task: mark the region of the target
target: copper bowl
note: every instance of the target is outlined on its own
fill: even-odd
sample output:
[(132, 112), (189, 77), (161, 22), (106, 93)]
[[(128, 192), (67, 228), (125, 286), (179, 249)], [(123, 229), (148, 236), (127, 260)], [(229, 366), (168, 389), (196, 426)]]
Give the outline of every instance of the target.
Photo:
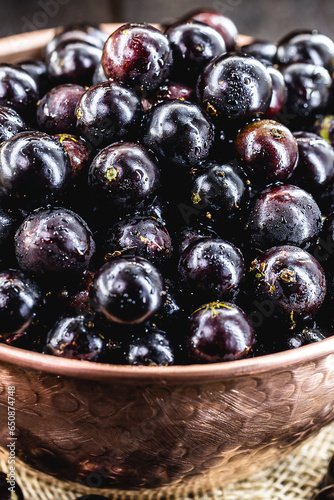
[[(13, 439), (8, 428), (8, 396), (15, 397), (15, 445), (17, 458), (37, 470), (61, 479), (93, 488), (105, 487), (115, 493), (131, 492), (131, 496), (146, 492), (172, 495), (223, 485), (249, 475), (274, 463), (328, 423), (334, 420), (334, 336), (321, 342), (293, 350), (257, 358), (207, 365), (164, 367), (142, 367), (116, 366), (57, 358), (0, 344), (0, 435), (3, 452)], [(43, 46), (53, 35), (53, 29), (0, 39), (1, 61), (15, 62), (40, 55)], [(112, 32), (116, 25), (105, 25), (107, 31)]]

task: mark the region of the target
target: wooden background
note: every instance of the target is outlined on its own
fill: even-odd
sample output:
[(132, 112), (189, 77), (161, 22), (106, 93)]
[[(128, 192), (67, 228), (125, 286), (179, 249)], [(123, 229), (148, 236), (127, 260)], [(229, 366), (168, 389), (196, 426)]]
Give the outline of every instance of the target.
[(315, 28), (334, 38), (334, 0), (177, 0), (0, 0), (1, 15), (0, 32), (1, 37), (24, 32), (47, 28), (77, 22), (88, 21), (92, 23), (103, 23), (130, 21), (135, 22), (159, 22), (165, 24), (170, 23), (193, 8), (204, 6), (213, 8), (224, 13), (233, 19), (237, 25), (240, 32), (261, 38), (277, 41), (283, 35), (294, 28)]

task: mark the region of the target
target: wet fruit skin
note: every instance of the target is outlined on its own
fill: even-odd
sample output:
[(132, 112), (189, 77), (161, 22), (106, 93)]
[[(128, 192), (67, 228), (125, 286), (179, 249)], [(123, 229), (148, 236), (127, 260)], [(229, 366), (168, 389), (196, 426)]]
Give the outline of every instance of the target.
[(334, 69), (334, 44), (332, 40), (326, 36), (317, 32), (314, 31), (310, 32), (293, 32), (287, 35), (283, 40), (279, 42), (277, 52), (277, 58), (276, 62), (280, 65), (284, 65), (294, 62), (304, 62), (316, 65), (322, 66), (332, 73)]
[(323, 263), (327, 261), (329, 265), (329, 269), (331, 270), (332, 263), (334, 262), (334, 212), (332, 212), (324, 219), (322, 230), (320, 236), (320, 240), (318, 248), (316, 255), (319, 261)]
[(87, 175), (91, 157), (91, 152), (90, 148), (84, 139), (70, 134), (61, 134), (56, 134), (54, 138), (58, 139), (61, 144), (67, 153), (69, 157), (71, 165), (72, 176), (72, 181), (75, 182), (79, 179)]
[(19, 133), (27, 130), (27, 125), (17, 112), (13, 109), (9, 108), (5, 106), (0, 106), (0, 144), (3, 142), (8, 140), (13, 137)]
[(107, 77), (123, 84), (137, 90), (138, 93), (156, 90), (160, 85), (169, 75), (172, 63), (172, 56), (168, 39), (165, 35), (155, 28), (147, 24), (125, 24), (112, 33), (107, 40), (103, 48), (102, 61), (103, 68)]
[(282, 114), (287, 98), (287, 91), (283, 75), (277, 68), (272, 66), (268, 66), (267, 70), (271, 77), (272, 85), (272, 94), (269, 106), (267, 111), (265, 117), (269, 119), (279, 120), (279, 118), (282, 118)]
[(250, 292), (257, 300), (264, 301), (271, 307), (271, 317), (277, 316), (293, 328), (298, 323), (313, 317), (320, 308), (324, 300), (326, 292), (326, 280), (324, 271), (316, 259), (310, 254), (304, 250), (292, 245), (284, 245), (270, 248), (256, 258), (252, 263), (250, 270)]
[(20, 487), (17, 483), (15, 480), (15, 492), (9, 491), (10, 486), (7, 480), (7, 474), (3, 472), (0, 472), (0, 499), (3, 500), (24, 500), (24, 498)]
[(120, 253), (123, 255), (138, 255), (146, 258), (156, 265), (161, 265), (169, 260), (172, 254), (172, 241), (167, 229), (162, 223), (151, 217), (140, 217), (127, 218), (120, 222), (113, 225), (107, 235), (107, 240), (105, 246), (106, 251), (112, 255), (116, 255)]
[(182, 254), (178, 266), (179, 275), (182, 285), (199, 300), (226, 300), (231, 301), (235, 300), (239, 292), (245, 276), (244, 261), (241, 251), (231, 243), (220, 239), (207, 238), (196, 241), (188, 246)]
[(294, 185), (285, 184), (277, 186), (271, 186), (259, 193), (253, 200), (246, 223), (246, 228), (248, 236), (248, 240), (252, 248), (257, 249), (265, 250), (277, 245), (295, 245), (307, 250), (311, 248), (316, 242), (322, 227), (322, 218), (320, 209), (311, 194)]
[(41, 292), (37, 284), (24, 273), (18, 270), (11, 269), (0, 272), (0, 301), (1, 305), (0, 316), (0, 339), (7, 341), (18, 338), (23, 335), (33, 320), (42, 301), (42, 297)]
[(180, 256), (189, 245), (194, 242), (204, 238), (219, 238), (218, 234), (212, 229), (207, 227), (202, 224), (196, 224), (194, 225), (188, 225), (179, 230), (176, 234), (174, 239), (177, 243), (176, 250), (179, 256)]
[(143, 126), (142, 139), (143, 144), (154, 152), (160, 160), (164, 160), (167, 169), (169, 164), (187, 169), (206, 159), (208, 157), (214, 137), (214, 128), (208, 115), (204, 112), (195, 104), (190, 103), (177, 100), (173, 100), (156, 105), (148, 112), (146, 121)]
[(86, 270), (95, 251), (95, 243), (90, 229), (81, 217), (67, 208), (51, 207), (53, 208), (40, 209), (33, 212), (25, 219), (15, 234), (15, 250), (17, 261), (22, 269), (40, 276), (54, 274), (63, 275), (82, 272)]
[(66, 152), (59, 142), (53, 137), (43, 132), (34, 131), (30, 132), (22, 132), (1, 145), (0, 153), (0, 172), (1, 184), (6, 194), (16, 200), (18, 206), (38, 207), (44, 203), (60, 198), (71, 175), (70, 161)]
[(223, 221), (242, 215), (248, 200), (248, 189), (246, 183), (246, 178), (238, 165), (233, 163), (227, 164), (216, 161), (208, 161), (203, 163), (205, 170), (203, 174), (196, 177), (191, 189), (191, 202), (194, 207), (200, 210), (223, 219)]
[(262, 117), (267, 111), (270, 103), (272, 90), (271, 78), (265, 66), (259, 61), (249, 56), (228, 53), (217, 58), (209, 64), (205, 68), (198, 80), (196, 90), (198, 101), (202, 106), (211, 116), (216, 121), (226, 123), (243, 123), (257, 117)]
[(288, 92), (287, 105), (287, 111), (290, 116), (290, 121), (305, 118), (313, 119), (314, 115), (322, 112), (328, 107), (331, 98), (332, 80), (330, 74), (325, 68), (311, 64), (299, 62), (301, 63), (292, 63), (281, 69)]
[(108, 35), (103, 31), (96, 26), (83, 23), (79, 23), (62, 27), (57, 29), (55, 36), (48, 42), (45, 48), (45, 54), (46, 58), (60, 45), (65, 43), (77, 41), (83, 42), (98, 48), (102, 49)]
[(126, 357), (126, 360), (129, 365), (156, 366), (169, 366), (174, 364), (174, 354), (165, 332), (157, 328), (150, 325), (146, 334), (142, 337), (130, 341), (130, 343)]
[(38, 89), (35, 80), (26, 71), (19, 67), (8, 64), (0, 64), (0, 105), (9, 107), (15, 110), (21, 116), (25, 118), (34, 112), (35, 107), (38, 97)]
[(37, 104), (37, 120), (40, 130), (44, 131), (50, 134), (65, 133), (76, 133), (76, 121), (75, 110), (77, 103), (85, 91), (84, 87), (76, 84), (66, 84), (54, 87), (46, 94), (42, 98)]
[(27, 60), (19, 64), (20, 67), (30, 74), (31, 77), (35, 80), (39, 93), (39, 97), (44, 96), (47, 91), (49, 91), (52, 85), (48, 77), (47, 65), (44, 61), (38, 60)]
[(57, 321), (53, 327), (48, 333), (46, 341), (45, 353), (66, 358), (90, 361), (97, 361), (101, 358), (103, 350), (103, 343), (102, 339), (94, 329), (94, 323), (92, 318), (88, 315), (81, 314), (81, 315), (63, 318)]
[(89, 172), (88, 180), (90, 188), (97, 198), (97, 202), (101, 199), (107, 204), (119, 210), (127, 210), (130, 206), (135, 207), (152, 197), (160, 186), (160, 173), (156, 159), (145, 147), (139, 144), (124, 142), (120, 142), (106, 147), (95, 157), (90, 167)]
[(165, 33), (169, 40), (171, 49), (173, 56), (173, 64), (171, 73), (171, 77), (178, 81), (184, 82), (194, 86), (198, 77), (208, 63), (217, 57), (226, 52), (226, 46), (223, 37), (213, 28), (197, 21), (189, 21), (185, 23), (177, 23), (168, 28)]
[(107, 145), (120, 140), (130, 139), (136, 139), (140, 128), (140, 124), (143, 116), (143, 110), (140, 98), (130, 89), (125, 88), (117, 83), (106, 81), (89, 88), (82, 96), (76, 107), (76, 124), (77, 130), (95, 146), (101, 148)]
[(330, 184), (334, 177), (334, 149), (323, 139), (317, 135), (310, 132), (299, 131), (294, 133), (294, 137), (296, 138), (299, 152), (299, 159), (297, 167), (294, 173), (294, 181), (300, 186), (312, 193), (316, 194), (324, 190)]
[(78, 41), (64, 42), (58, 45), (56, 49), (50, 53), (47, 59), (48, 69), (48, 75), (50, 79), (54, 84), (71, 83), (75, 83), (81, 85), (91, 85), (94, 72), (97, 65), (101, 59), (101, 49), (92, 45)]
[(261, 60), (261, 62), (266, 61), (271, 64), (274, 64), (275, 62), (277, 51), (277, 44), (270, 42), (266, 41), (254, 40), (254, 41), (241, 47), (241, 52), (251, 55), (257, 59)]
[(186, 16), (183, 20), (185, 22), (189, 20), (193, 20), (201, 22), (210, 26), (217, 30), (221, 35), (225, 42), (227, 51), (231, 51), (235, 49), (236, 38), (238, 33), (237, 28), (231, 19), (224, 15), (218, 11), (207, 9), (201, 9), (192, 12)]
[(101, 313), (110, 321), (128, 325), (142, 323), (159, 310), (162, 305), (165, 296), (163, 279), (162, 276), (152, 263), (143, 258), (135, 256), (127, 256), (122, 257), (118, 257), (103, 265), (97, 272), (90, 290), (90, 296), (92, 305), (95, 310)]
[(246, 357), (256, 341), (253, 328), (243, 310), (239, 307), (229, 302), (212, 302), (202, 306), (190, 316), (188, 346), (189, 355), (193, 360), (204, 362), (217, 362), (230, 361)]
[(237, 136), (234, 143), (234, 150), (236, 157), (249, 175), (253, 180), (261, 185), (279, 181), (286, 181), (292, 174), (297, 165), (298, 159), (298, 146), (295, 138), (289, 129), (280, 123), (272, 120), (266, 119), (252, 122), (242, 129)]

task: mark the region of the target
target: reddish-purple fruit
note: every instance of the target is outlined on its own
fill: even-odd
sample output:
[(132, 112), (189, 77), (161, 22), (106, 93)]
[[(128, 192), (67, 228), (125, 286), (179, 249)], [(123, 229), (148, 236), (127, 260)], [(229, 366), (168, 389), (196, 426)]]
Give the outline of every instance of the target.
[(253, 327), (242, 309), (234, 304), (229, 302), (211, 302), (202, 306), (191, 315), (190, 320), (190, 332), (188, 340), (188, 349), (190, 357), (196, 361), (207, 362), (217, 362), (230, 361), (246, 357), (249, 353), (255, 342), (255, 337)]
[(107, 40), (104, 46), (102, 57), (102, 63), (104, 71), (107, 77), (120, 83), (133, 88), (140, 94), (146, 91), (152, 91), (158, 88), (161, 84), (169, 75), (172, 63), (172, 56), (169, 42), (166, 36), (157, 29), (150, 25), (146, 24), (125, 24), (112, 33)]
[(287, 91), (283, 75), (278, 69), (272, 66), (268, 66), (267, 69), (271, 77), (272, 85), (272, 94), (269, 106), (267, 111), (265, 117), (269, 119), (279, 120), (283, 117), (282, 113), (287, 99)]
[(266, 304), (268, 316), (277, 316), (281, 318), (292, 327), (314, 316), (320, 308), (324, 300), (326, 292), (326, 280), (324, 271), (316, 259), (303, 249), (290, 245), (272, 247), (258, 256), (253, 262), (250, 270), (251, 278), (250, 288), (253, 295), (256, 299)]
[(252, 248), (264, 250), (277, 245), (295, 245), (307, 250), (315, 244), (322, 227), (322, 217), (320, 209), (311, 194), (296, 186), (292, 185), (270, 186), (255, 197), (246, 222), (246, 228), (248, 235), (248, 239)]
[(252, 179), (259, 184), (268, 184), (272, 182), (282, 181), (286, 181), (292, 174), (297, 165), (298, 159), (298, 146), (295, 138), (289, 129), (280, 123), (275, 121), (266, 119), (250, 123), (240, 131), (235, 140), (234, 147), (235, 154), (241, 164)]
[(191, 12), (182, 20), (185, 22), (191, 20), (201, 22), (210, 26), (220, 33), (223, 38), (225, 42), (227, 51), (231, 51), (235, 49), (236, 39), (238, 32), (237, 28), (233, 21), (229, 18), (218, 11), (207, 9), (202, 9)]
[(19, 133), (27, 130), (27, 125), (17, 112), (13, 109), (4, 106), (0, 106), (0, 144), (10, 139)]
[(60, 143), (63, 147), (67, 153), (69, 157), (72, 169), (72, 181), (76, 181), (80, 178), (87, 174), (90, 163), (91, 152), (89, 147), (85, 140), (74, 135), (66, 134), (56, 134), (55, 138), (59, 140)]
[(95, 157), (90, 167), (88, 179), (89, 184), (96, 197), (96, 201), (102, 204), (107, 204), (120, 210), (127, 210), (131, 207), (135, 207), (152, 197), (160, 186), (160, 173), (156, 159), (146, 148), (139, 144), (124, 142), (120, 142), (106, 147)]
[(50, 134), (63, 133), (75, 133), (76, 129), (76, 121), (75, 110), (78, 102), (85, 91), (84, 87), (76, 84), (65, 84), (52, 88), (37, 104), (37, 122), (40, 129)]
[(163, 298), (165, 297), (164, 284), (162, 276), (152, 263), (143, 258), (135, 256), (125, 256), (116, 258), (107, 263), (99, 269), (95, 276), (93, 283), (90, 289), (90, 295), (93, 308), (104, 315), (109, 321), (129, 325), (142, 323), (159, 310), (163, 303)]
[(197, 299), (211, 300), (226, 300), (233, 301), (237, 296), (245, 277), (244, 260), (241, 251), (230, 242), (219, 239), (204, 238), (196, 241), (187, 247), (181, 256), (178, 267), (180, 278), (182, 283), (188, 291), (194, 294)]
[(15, 237), (15, 249), (17, 261), (22, 269), (38, 275), (81, 273), (86, 270), (95, 251), (95, 243), (91, 231), (85, 222), (80, 216), (68, 209), (54, 207), (45, 209), (40, 209), (31, 213), (23, 222), (17, 231)]
[(294, 173), (294, 181), (303, 188), (314, 194), (321, 192), (334, 180), (334, 148), (330, 146), (326, 140), (313, 133), (301, 131), (293, 133), (298, 145), (299, 155), (299, 159), (297, 167)]
[(209, 64), (205, 68), (197, 82), (197, 97), (198, 101), (214, 120), (218, 122), (239, 124), (250, 120), (257, 117), (263, 117), (267, 111), (271, 100), (272, 88), (271, 78), (266, 68), (261, 62), (250, 56), (227, 53), (215, 59)]

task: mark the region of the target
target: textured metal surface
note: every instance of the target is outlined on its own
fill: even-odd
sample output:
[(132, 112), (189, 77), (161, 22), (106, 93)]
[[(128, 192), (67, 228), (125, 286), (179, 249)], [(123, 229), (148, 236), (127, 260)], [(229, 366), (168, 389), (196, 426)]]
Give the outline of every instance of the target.
[[(221, 369), (221, 380), (211, 377), (209, 372), (200, 380), (183, 382), (181, 373), (174, 370), (175, 377), (168, 381), (152, 376), (152, 382), (145, 378), (136, 384), (136, 370), (132, 378), (112, 377), (107, 381), (89, 380), (89, 375), (98, 365), (92, 364), (84, 375), (86, 362), (75, 378), (0, 362), (0, 443), (6, 443), (8, 435), (7, 422), (7, 387), (14, 385), (16, 390), (17, 455), (28, 465), (64, 480), (77, 481), (89, 486), (105, 486), (120, 491), (135, 489), (145, 490), (150, 489), (177, 493), (178, 488), (196, 488), (219, 485), (244, 477), (273, 463), (327, 423), (334, 419), (334, 353), (327, 354), (324, 348), (313, 351), (307, 347), (298, 350), (301, 354), (299, 363), (297, 350), (293, 353), (295, 357), (273, 355), (258, 359), (258, 369), (251, 363), (241, 365), (245, 367), (236, 378), (231, 378), (234, 361)], [(14, 350), (1, 345), (0, 358)], [(56, 366), (57, 360), (48, 356), (35, 355), (35, 359), (45, 358)], [(334, 339), (330, 339), (327, 343), (328, 347), (334, 347)], [(285, 365), (288, 359), (294, 360), (291, 366)], [(266, 357), (265, 370), (260, 364)], [(125, 367), (118, 367), (119, 372), (126, 371)], [(197, 372), (207, 368), (199, 365)], [(277, 356), (282, 366), (277, 368)]]

